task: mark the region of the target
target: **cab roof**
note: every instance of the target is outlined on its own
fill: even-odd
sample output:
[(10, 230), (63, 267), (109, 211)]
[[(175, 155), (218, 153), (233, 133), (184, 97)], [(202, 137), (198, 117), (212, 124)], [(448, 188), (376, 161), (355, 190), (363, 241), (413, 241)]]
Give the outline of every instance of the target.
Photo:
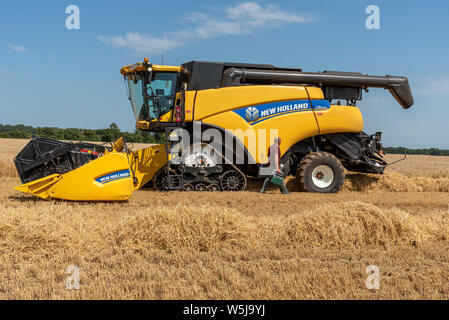
[(296, 71), (301, 72), (302, 70), (298, 68), (283, 68), (274, 66), (270, 64), (235, 63), (231, 62), (196, 61), (192, 61), (181, 64), (182, 68), (190, 73), (190, 78), (188, 84), (187, 90), (201, 90), (221, 87), (222, 76), (224, 71), (230, 68), (256, 69), (263, 70), (273, 70)]

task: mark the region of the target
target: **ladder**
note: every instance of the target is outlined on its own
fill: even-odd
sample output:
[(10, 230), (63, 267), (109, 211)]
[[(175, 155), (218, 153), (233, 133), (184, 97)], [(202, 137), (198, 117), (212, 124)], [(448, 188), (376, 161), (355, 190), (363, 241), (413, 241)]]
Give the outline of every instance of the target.
[[(166, 164), (165, 169), (167, 181), (167, 190), (177, 190), (182, 191), (182, 189), (184, 182), (182, 169), (181, 167), (181, 171), (172, 168), (172, 161), (170, 153), (173, 146), (178, 143), (182, 141), (182, 136), (180, 135), (173, 136), (172, 134), (176, 128), (180, 127), (165, 127), (165, 138), (166, 144), (165, 142), (166, 154)], [(179, 153), (177, 156), (181, 156)]]

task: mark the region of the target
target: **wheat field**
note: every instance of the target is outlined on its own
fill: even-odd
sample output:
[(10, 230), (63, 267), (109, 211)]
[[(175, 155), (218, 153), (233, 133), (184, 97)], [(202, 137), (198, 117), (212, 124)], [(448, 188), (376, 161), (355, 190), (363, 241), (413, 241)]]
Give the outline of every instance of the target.
[[(0, 139), (0, 299), (449, 299), (449, 157), (408, 156), (407, 160), (390, 167), (383, 176), (348, 173), (343, 192), (328, 195), (293, 192), (289, 195), (282, 195), (272, 188), (265, 196), (258, 193), (262, 181), (250, 181), (248, 191), (238, 193), (214, 192), (193, 193), (140, 190), (126, 203), (81, 203), (40, 200), (12, 189), (18, 182), (12, 160), (25, 144), (26, 140)], [(379, 266), (379, 290), (370, 290), (365, 286), (366, 268), (371, 265)], [(79, 269), (79, 289), (70, 290), (66, 288), (67, 267), (72, 265)], [(294, 189), (294, 179), (289, 179), (287, 187)], [(399, 159), (399, 155), (390, 155), (387, 160)]]

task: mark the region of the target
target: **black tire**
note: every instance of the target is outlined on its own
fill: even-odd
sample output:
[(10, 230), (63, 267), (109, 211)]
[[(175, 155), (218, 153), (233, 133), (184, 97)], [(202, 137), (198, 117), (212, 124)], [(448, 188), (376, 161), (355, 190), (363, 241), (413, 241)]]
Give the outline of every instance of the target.
[(163, 169), (158, 172), (153, 180), (154, 180), (154, 188), (161, 191), (169, 191), (180, 187), (181, 185), (181, 181), (179, 177), (177, 176), (168, 177), (164, 169)]
[(207, 191), (213, 192), (220, 191), (220, 186), (217, 184), (213, 183), (207, 186)]
[(206, 185), (202, 183), (199, 183), (195, 185), (195, 191), (205, 191), (207, 190), (207, 186)]
[(241, 173), (235, 170), (230, 170), (223, 173), (223, 174), (220, 178), (220, 184), (221, 190), (226, 191), (240, 191), (245, 190), (246, 186), (246, 177)]
[(184, 184), (182, 188), (182, 191), (188, 192), (196, 190), (195, 189), (195, 187), (191, 184)]
[[(345, 177), (344, 168), (339, 159), (338, 159), (333, 155), (329, 153), (320, 151), (309, 154), (302, 159), (299, 165), (296, 176), (300, 191), (320, 193), (336, 193), (340, 191), (343, 185)], [(329, 171), (330, 168), (332, 172)]]

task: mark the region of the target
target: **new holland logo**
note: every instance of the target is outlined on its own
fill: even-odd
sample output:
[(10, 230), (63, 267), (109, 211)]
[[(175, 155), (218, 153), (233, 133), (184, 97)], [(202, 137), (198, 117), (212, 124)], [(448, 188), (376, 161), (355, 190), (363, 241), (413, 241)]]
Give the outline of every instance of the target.
[(246, 109), (245, 116), (246, 120), (249, 122), (257, 121), (259, 118), (259, 110), (255, 107), (249, 107)]
[(129, 170), (124, 170), (116, 172), (94, 179), (99, 183), (104, 184), (114, 181), (131, 177)]

